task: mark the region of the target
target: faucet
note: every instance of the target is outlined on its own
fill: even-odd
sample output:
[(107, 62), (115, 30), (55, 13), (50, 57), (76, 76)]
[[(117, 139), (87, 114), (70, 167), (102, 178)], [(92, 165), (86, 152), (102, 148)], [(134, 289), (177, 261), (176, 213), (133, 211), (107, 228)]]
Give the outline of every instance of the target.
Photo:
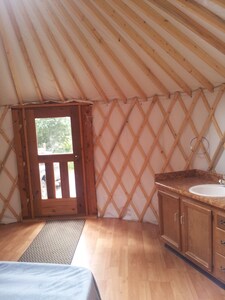
[(219, 179), (219, 184), (224, 185), (225, 185), (225, 176), (224, 174), (222, 179)]

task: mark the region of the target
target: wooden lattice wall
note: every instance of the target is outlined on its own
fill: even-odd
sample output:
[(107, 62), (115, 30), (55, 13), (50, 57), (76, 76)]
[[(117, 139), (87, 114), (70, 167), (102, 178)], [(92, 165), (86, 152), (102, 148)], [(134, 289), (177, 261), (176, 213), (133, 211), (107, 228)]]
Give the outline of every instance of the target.
[(135, 99), (127, 103), (115, 101), (109, 104), (94, 104), (95, 158), (96, 185), (99, 216), (158, 222), (156, 190), (154, 184), (154, 173), (174, 171), (195, 168), (215, 170), (219, 172), (225, 171), (224, 143), (225, 139), (225, 126), (224, 115), (225, 107), (224, 86), (221, 86), (212, 94), (199, 90), (194, 93), (192, 97), (185, 97), (177, 93), (169, 99), (160, 99), (156, 97), (149, 101), (141, 102)]
[(21, 208), (19, 196), (18, 183), (18, 179), (16, 163), (16, 157), (14, 148), (13, 133), (13, 129), (11, 115), (11, 110), (6, 106), (4, 107), (0, 107), (0, 222), (7, 223), (13, 222), (21, 220)]
[[(99, 103), (94, 104), (93, 113), (96, 186), (99, 216), (110, 217), (157, 222), (158, 217), (157, 210), (157, 200), (154, 183), (154, 173), (196, 168), (214, 170), (220, 173), (225, 173), (225, 153), (224, 149), (225, 135), (225, 120), (224, 115), (225, 105), (224, 84), (213, 93), (209, 93), (201, 90), (194, 92), (192, 97), (182, 95), (178, 92), (169, 99), (155, 97), (142, 103), (137, 98), (125, 103), (116, 100), (107, 104)], [(11, 115), (11, 111), (8, 106), (0, 107), (0, 221), (4, 223), (21, 220), (21, 214), (15, 152), (13, 142), (13, 135)]]

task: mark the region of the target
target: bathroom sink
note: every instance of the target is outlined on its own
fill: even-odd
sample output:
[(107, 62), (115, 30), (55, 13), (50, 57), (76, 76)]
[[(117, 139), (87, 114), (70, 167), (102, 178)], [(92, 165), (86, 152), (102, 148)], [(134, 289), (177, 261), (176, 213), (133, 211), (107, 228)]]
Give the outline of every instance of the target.
[(189, 192), (198, 195), (208, 197), (225, 197), (225, 186), (220, 184), (203, 184), (201, 185), (196, 185), (189, 188)]

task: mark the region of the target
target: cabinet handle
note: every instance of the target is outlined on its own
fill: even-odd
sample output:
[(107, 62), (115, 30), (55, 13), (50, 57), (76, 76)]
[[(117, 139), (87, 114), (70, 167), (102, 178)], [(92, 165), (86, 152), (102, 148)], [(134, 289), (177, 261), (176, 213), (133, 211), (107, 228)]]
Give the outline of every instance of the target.
[(184, 215), (181, 215), (180, 219), (180, 223), (183, 224), (184, 224)]
[(175, 213), (174, 214), (174, 222), (177, 222), (178, 212), (177, 212)]
[(221, 225), (225, 225), (225, 220), (220, 220), (219, 223)]
[(225, 267), (220, 266), (220, 270), (223, 272), (225, 272)]
[(223, 240), (222, 240), (219, 242), (223, 245), (225, 245), (225, 241)]

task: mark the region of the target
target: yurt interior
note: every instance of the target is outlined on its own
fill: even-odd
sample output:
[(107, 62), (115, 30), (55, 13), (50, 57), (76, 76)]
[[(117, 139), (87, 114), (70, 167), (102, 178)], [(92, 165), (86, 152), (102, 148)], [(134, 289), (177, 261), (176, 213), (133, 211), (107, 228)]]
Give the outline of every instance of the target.
[(0, 0), (0, 300), (30, 299), (113, 300), (203, 300), (225, 299), (225, 0)]

